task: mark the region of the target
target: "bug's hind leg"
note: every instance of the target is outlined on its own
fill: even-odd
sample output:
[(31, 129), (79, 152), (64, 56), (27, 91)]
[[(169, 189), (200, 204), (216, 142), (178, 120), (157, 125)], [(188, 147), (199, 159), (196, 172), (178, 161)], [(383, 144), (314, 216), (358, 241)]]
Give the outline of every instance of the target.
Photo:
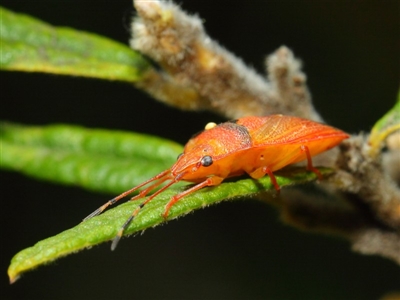
[(307, 170), (314, 172), (317, 176), (320, 181), (322, 179), (322, 175), (319, 170), (314, 167), (312, 163), (311, 155), (308, 147), (304, 145), (301, 145), (300, 150), (301, 148), (301, 151), (305, 152), (307, 160)]

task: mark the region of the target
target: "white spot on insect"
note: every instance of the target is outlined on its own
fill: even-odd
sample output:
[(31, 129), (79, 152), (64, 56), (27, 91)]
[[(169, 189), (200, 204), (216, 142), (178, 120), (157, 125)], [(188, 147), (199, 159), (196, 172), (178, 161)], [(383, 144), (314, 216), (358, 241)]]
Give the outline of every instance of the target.
[(213, 122), (210, 122), (206, 124), (205, 129), (206, 130), (212, 129), (213, 128), (217, 126), (217, 124)]

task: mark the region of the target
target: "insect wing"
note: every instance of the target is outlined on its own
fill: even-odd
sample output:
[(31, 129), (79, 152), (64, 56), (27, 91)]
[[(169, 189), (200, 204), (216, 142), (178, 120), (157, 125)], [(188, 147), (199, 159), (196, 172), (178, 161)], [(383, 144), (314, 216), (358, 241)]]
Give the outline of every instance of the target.
[[(243, 125), (247, 127), (252, 138), (253, 146), (274, 145), (280, 145), (296, 143), (298, 144), (307, 143), (311, 141), (331, 138), (333, 144), (337, 144), (340, 141), (348, 137), (348, 135), (342, 131), (327, 125), (300, 118), (288, 116), (276, 115), (269, 116), (251, 120), (245, 120)], [(248, 123), (258, 123), (255, 125), (251, 125)]]

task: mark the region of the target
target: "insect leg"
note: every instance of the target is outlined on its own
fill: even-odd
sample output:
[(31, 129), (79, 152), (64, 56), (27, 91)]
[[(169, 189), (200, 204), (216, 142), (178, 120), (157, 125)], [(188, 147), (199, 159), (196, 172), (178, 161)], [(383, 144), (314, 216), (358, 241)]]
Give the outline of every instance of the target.
[[(149, 202), (155, 197), (175, 183), (178, 182), (185, 173), (181, 173), (181, 174), (172, 179), (170, 182), (150, 196), (135, 209), (131, 215), (125, 222), (121, 227), (114, 238), (112, 242), (111, 249), (112, 251), (116, 249), (117, 245), (123, 234), (126, 229), (133, 220), (138, 214), (141, 209)], [(162, 182), (166, 180), (163, 180), (151, 185), (155, 187), (162, 183)], [(135, 200), (136, 197), (131, 198)]]
[(214, 186), (220, 184), (223, 180), (225, 178), (214, 176), (208, 178), (204, 181), (180, 193), (172, 197), (170, 201), (166, 204), (165, 210), (162, 216), (163, 216), (165, 220), (168, 216), (170, 208), (178, 201), (182, 198), (204, 187), (209, 186)]
[(110, 200), (100, 207), (83, 219), (83, 221), (89, 220), (90, 219), (102, 213), (106, 208), (115, 203), (119, 200), (125, 197), (131, 193), (144, 186), (153, 181), (157, 180), (166, 176), (170, 171), (169, 169), (164, 171), (150, 179), (131, 189), (121, 194)]
[(307, 159), (307, 170), (314, 172), (320, 180), (322, 179), (322, 175), (319, 170), (314, 167), (313, 166), (310, 152), (308, 147), (304, 145), (301, 145), (301, 151), (305, 152)]
[(271, 170), (267, 167), (263, 167), (263, 171), (267, 174), (269, 175), (271, 182), (274, 186), (278, 194), (279, 194), (280, 190), (280, 187), (278, 183), (277, 182), (276, 178)]
[(271, 182), (278, 193), (280, 192), (280, 187), (278, 183), (277, 182), (276, 178), (270, 168), (266, 166), (264, 166), (257, 169), (251, 173), (249, 174), (252, 178), (257, 179), (261, 178), (266, 175), (267, 173), (270, 178)]

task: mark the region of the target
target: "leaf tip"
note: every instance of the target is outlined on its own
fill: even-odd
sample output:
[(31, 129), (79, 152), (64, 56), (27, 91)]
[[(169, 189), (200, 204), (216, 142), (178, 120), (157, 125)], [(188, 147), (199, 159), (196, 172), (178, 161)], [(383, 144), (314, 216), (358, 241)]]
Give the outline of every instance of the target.
[(16, 282), (21, 276), (20, 274), (15, 272), (10, 268), (8, 271), (9, 281), (10, 284), (12, 284)]

